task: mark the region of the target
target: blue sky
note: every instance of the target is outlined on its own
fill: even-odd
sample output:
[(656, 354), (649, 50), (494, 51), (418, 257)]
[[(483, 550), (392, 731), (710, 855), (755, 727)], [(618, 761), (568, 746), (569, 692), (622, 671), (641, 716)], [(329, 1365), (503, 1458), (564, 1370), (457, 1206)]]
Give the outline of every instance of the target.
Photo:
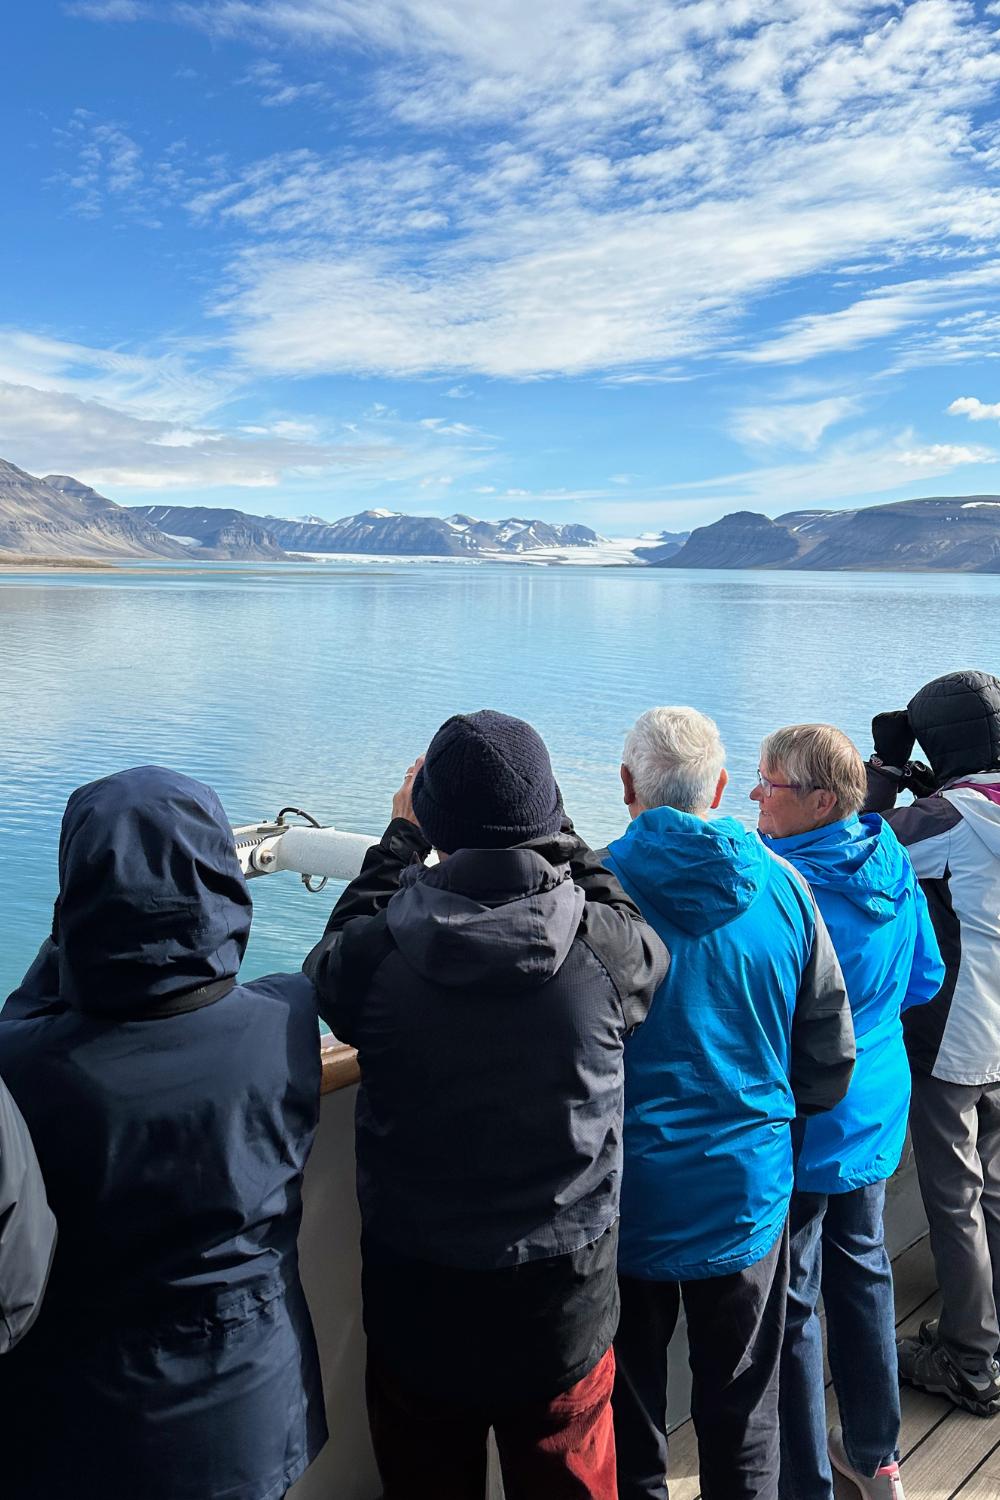
[(589, 523), (610, 535), (687, 528), (731, 511), (847, 506), (915, 495), (1000, 492), (1000, 4), (948, 0), (123, 0), (36, 1), (8, 8), (0, 131), (4, 213), (0, 245), (0, 455), (33, 473), (70, 472), (122, 502), (234, 504), (251, 511), (336, 517), (371, 505), (424, 513), (524, 514)]

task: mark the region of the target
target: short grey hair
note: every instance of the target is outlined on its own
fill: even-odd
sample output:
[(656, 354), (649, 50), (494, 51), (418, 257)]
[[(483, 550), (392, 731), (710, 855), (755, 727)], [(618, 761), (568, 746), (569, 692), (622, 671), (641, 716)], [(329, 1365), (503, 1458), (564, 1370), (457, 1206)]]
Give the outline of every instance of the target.
[(631, 774), (637, 798), (646, 808), (669, 806), (683, 812), (699, 812), (711, 806), (726, 755), (715, 721), (689, 706), (666, 706), (651, 709), (642, 714), (626, 737), (622, 761)]
[(803, 791), (822, 790), (832, 792), (837, 800), (837, 809), (841, 817), (848, 817), (860, 810), (867, 796), (867, 779), (862, 757), (853, 742), (839, 729), (829, 724), (818, 723), (787, 726), (766, 736), (761, 745), (760, 754), (761, 766), (780, 773), (790, 782), (798, 784)]

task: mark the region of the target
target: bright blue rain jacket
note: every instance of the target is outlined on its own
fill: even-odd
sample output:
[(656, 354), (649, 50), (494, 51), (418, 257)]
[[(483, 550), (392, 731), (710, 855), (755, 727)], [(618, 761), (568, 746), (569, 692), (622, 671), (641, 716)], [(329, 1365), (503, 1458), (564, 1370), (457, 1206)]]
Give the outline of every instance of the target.
[(62, 824), (58, 929), (0, 1015), (0, 1069), (30, 1126), (59, 1233), (48, 1291), (35, 1327), (0, 1362), (0, 1420), (4, 1434), (2, 1500), (280, 1500), (326, 1437), (317, 1351), (297, 1267), (302, 1175), (317, 1124), (321, 1068), (315, 991), (302, 975), (275, 975), (246, 984), (235, 982), (251, 924), (251, 902), (222, 807), (208, 787), (156, 767), (140, 767), (83, 787), (72, 795)]
[(888, 824), (878, 814), (865, 814), (782, 839), (766, 838), (765, 844), (796, 867), (809, 882), (841, 962), (853, 1014), (857, 1051), (856, 1067), (847, 1095), (833, 1111), (807, 1122), (796, 1174), (796, 1187), (809, 1193), (835, 1194), (883, 1180), (897, 1168), (905, 1137), (910, 1091), (910, 1075), (899, 1012), (930, 1000), (939, 991), (945, 972), (924, 897), (909, 860)]
[[(785, 1221), (793, 1184), (791, 1126), (799, 1085), (807, 1111), (831, 1107), (847, 1088), (853, 1056), (849, 1014), (839, 969), (807, 888), (756, 836), (730, 817), (710, 822), (663, 806), (642, 813), (609, 849), (608, 863), (672, 953), (671, 966), (643, 1026), (626, 1040), (625, 1155), (621, 1204), (619, 1267), (624, 1274), (655, 1280), (697, 1279), (738, 1271), (761, 1259), (777, 1240)], [(793, 1049), (793, 1021), (798, 1006), (802, 1012)]]

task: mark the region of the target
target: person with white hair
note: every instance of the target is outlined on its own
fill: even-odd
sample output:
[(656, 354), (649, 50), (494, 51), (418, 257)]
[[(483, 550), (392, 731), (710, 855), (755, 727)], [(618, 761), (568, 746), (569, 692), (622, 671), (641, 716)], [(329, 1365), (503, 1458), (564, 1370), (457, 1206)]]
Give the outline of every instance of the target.
[[(780, 1382), (782, 1500), (834, 1500), (833, 1467), (848, 1477), (865, 1500), (904, 1500), (898, 1464), (900, 1418), (892, 1273), (882, 1231), (886, 1181), (900, 1163), (911, 1087), (900, 1014), (931, 1000), (941, 987), (944, 968), (923, 892), (908, 857), (886, 821), (873, 812), (859, 816), (867, 791), (864, 763), (852, 741), (835, 726), (820, 723), (788, 726), (764, 737), (757, 780), (749, 795), (758, 808), (758, 830), (770, 849), (793, 865), (810, 883), (842, 965), (854, 1019), (858, 1059), (848, 1094), (833, 1111), (804, 1123), (796, 1163), (796, 1185), (790, 1216), (790, 1282)], [(826, 1312), (827, 1344), (841, 1422), (827, 1434), (823, 1345), (818, 1309), (821, 1289)]]
[(853, 1028), (841, 970), (808, 885), (734, 818), (714, 817), (728, 781), (717, 725), (690, 707), (661, 707), (643, 713), (626, 739), (620, 773), (631, 824), (608, 850), (607, 863), (670, 949), (673, 961), (644, 1026), (626, 1041), (625, 1147), (619, 1251), (621, 1320), (615, 1346), (617, 1373), (613, 1400), (620, 1500), (667, 1500), (667, 1347), (683, 1303), (686, 1312), (702, 1500), (777, 1500), (779, 1472), (778, 1379), (788, 1275), (787, 1215), (793, 1184), (792, 1121), (833, 1108), (847, 1091), (854, 1063)]

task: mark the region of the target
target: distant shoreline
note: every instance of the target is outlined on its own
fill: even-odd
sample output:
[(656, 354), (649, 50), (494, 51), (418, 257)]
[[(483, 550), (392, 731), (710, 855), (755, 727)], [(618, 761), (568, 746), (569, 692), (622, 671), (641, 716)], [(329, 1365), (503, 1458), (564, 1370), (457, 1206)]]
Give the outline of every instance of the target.
[(23, 571), (46, 572), (71, 570), (106, 571), (116, 571), (116, 564), (102, 559), (87, 558), (33, 557), (22, 555), (6, 555), (0, 554), (0, 569), (11, 571)]

